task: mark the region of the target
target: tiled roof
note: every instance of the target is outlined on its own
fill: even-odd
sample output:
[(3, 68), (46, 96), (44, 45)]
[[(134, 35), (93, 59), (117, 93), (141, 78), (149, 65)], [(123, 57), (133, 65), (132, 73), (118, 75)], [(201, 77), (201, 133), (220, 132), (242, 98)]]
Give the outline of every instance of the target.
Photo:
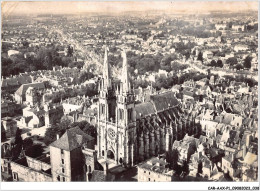
[(3, 79), (1, 82), (1, 87), (6, 87), (11, 86), (24, 84), (33, 82), (32, 81), (32, 80), (30, 76), (17, 76), (19, 77), (15, 77), (7, 79)]
[(136, 116), (137, 118), (141, 118), (141, 116), (145, 116), (147, 115), (156, 113), (156, 111), (153, 104), (150, 102), (145, 102), (143, 103), (138, 104), (135, 106)]
[(16, 94), (20, 95), (20, 96), (24, 95), (27, 90), (29, 87), (33, 87), (41, 89), (45, 89), (46, 88), (44, 83), (42, 82), (38, 82), (40, 83), (33, 83), (25, 84), (21, 85), (15, 93)]
[(79, 127), (75, 127), (67, 130), (66, 131), (62, 136), (62, 137), (51, 144), (51, 146), (59, 148), (64, 150), (71, 151), (82, 146), (83, 144), (89, 142), (87, 141), (92, 141), (94, 138), (84, 133)]
[(173, 107), (179, 105), (179, 102), (176, 97), (174, 93), (172, 92), (165, 92), (167, 93), (163, 93), (158, 95), (153, 95), (151, 96), (151, 100), (155, 107), (157, 111), (161, 111), (170, 108), (168, 107)]
[(141, 168), (149, 170), (154, 172), (161, 173), (165, 174), (166, 175), (172, 176), (174, 172), (168, 168), (167, 169), (168, 162), (166, 162), (164, 158), (162, 158), (154, 157), (144, 162), (139, 165), (137, 165)]

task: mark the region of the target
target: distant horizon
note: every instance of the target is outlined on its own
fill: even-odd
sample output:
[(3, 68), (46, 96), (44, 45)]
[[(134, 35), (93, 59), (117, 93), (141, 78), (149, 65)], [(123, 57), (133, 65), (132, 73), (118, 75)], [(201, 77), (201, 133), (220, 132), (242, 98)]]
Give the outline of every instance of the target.
[(10, 15), (26, 15), (35, 14), (39, 15), (44, 14), (81, 14), (96, 13), (109, 14), (113, 13), (116, 14), (120, 13), (131, 12), (164, 11), (168, 13), (185, 14), (194, 14), (199, 13), (203, 14), (213, 12), (239, 12), (258, 11), (258, 1), (242, 2), (224, 2), (219, 1), (207, 2), (203, 1), (189, 2), (184, 2), (176, 1), (178, 2), (162, 1), (147, 1), (139, 2), (135, 1), (108, 2), (77, 2), (73, 1), (57, 2), (48, 1), (44, 2), (38, 2), (34, 1), (30, 2), (9, 2), (2, 2), (1, 6), (2, 10), (2, 16), (6, 17)]

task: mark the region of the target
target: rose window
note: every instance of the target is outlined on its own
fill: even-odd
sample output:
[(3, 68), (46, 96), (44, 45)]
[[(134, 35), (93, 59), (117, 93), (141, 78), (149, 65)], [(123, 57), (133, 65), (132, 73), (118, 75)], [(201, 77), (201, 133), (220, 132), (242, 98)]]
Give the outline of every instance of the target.
[(116, 135), (116, 134), (114, 130), (110, 128), (109, 130), (108, 128), (108, 136), (112, 139), (114, 139)]

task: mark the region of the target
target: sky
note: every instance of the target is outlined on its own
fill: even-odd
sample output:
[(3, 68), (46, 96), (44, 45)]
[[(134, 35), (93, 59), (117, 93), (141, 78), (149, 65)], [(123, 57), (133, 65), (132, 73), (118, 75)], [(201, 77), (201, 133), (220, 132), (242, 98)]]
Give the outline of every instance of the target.
[(65, 13), (70, 14), (92, 12), (105, 12), (110, 13), (114, 12), (135, 11), (140, 11), (159, 10), (164, 11), (189, 13), (193, 12), (218, 11), (222, 10), (225, 11), (242, 11), (251, 10), (258, 11), (258, 1), (244, 2), (239, 1), (237, 2), (223, 2), (219, 1), (203, 2), (196, 1), (198, 2), (159, 1), (147, 1), (139, 2), (135, 1), (107, 2), (77, 2), (69, 1), (59, 2), (55, 1), (35, 2), (7, 2), (2, 2), (2, 13), (4, 16), (12, 14), (47, 14), (51, 13), (56, 14), (63, 14)]

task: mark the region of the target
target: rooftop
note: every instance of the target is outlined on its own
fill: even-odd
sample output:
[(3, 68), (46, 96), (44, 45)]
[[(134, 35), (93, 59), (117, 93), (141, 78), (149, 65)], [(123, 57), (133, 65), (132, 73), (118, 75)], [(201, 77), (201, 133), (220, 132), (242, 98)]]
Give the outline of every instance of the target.
[(86, 143), (95, 139), (89, 135), (85, 134), (79, 127), (75, 127), (67, 130), (66, 131), (62, 136), (62, 137), (57, 140), (50, 145), (51, 146), (59, 148), (67, 151), (71, 151), (82, 146)]
[(154, 157), (140, 164), (139, 167), (142, 168), (159, 173), (167, 175), (172, 176), (174, 172), (168, 168), (169, 163), (168, 162), (167, 163), (165, 158)]

